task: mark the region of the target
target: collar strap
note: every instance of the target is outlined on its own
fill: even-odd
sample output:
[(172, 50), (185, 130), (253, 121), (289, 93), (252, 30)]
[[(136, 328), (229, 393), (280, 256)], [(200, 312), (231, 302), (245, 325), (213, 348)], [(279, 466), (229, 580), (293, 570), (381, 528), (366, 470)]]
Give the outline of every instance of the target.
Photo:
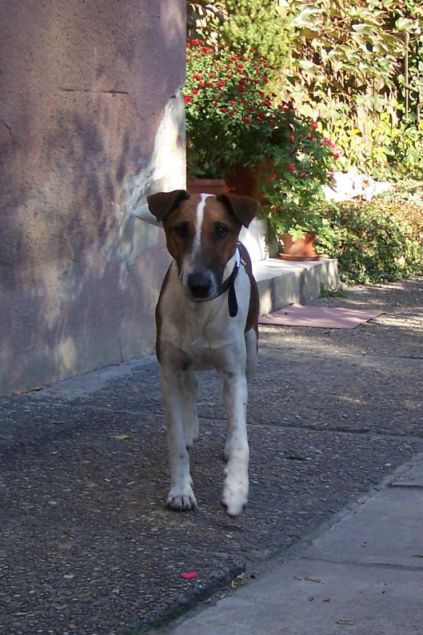
[(241, 261), (239, 249), (237, 247), (235, 254), (236, 259), (234, 267), (230, 275), (224, 282), (220, 285), (218, 295), (222, 295), (224, 293), (228, 290), (228, 303), (229, 313), (230, 317), (235, 317), (238, 312), (238, 304), (234, 285), (236, 277), (237, 276)]

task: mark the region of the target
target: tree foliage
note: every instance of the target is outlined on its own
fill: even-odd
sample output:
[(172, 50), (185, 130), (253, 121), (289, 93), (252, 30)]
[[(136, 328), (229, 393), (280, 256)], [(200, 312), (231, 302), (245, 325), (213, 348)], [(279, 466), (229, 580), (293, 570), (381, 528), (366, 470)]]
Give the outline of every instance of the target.
[[(205, 21), (208, 25), (208, 36), (218, 42), (223, 40), (247, 52), (266, 56), (276, 70), (271, 79), (270, 88), (286, 100), (292, 99), (300, 113), (322, 120), (323, 131), (333, 136), (344, 151), (339, 167), (347, 169), (352, 163), (376, 173), (386, 172), (392, 164), (397, 163), (398, 135), (402, 137), (410, 127), (417, 131), (409, 145), (423, 146), (422, 135), (418, 128), (419, 106), (423, 100), (423, 37), (422, 33), (423, 5), (417, 0), (315, 0), (312, 4), (306, 0), (221, 0), (207, 5), (214, 8)], [(422, 167), (418, 160), (413, 166), (416, 176)], [(406, 75), (406, 57), (409, 69)]]

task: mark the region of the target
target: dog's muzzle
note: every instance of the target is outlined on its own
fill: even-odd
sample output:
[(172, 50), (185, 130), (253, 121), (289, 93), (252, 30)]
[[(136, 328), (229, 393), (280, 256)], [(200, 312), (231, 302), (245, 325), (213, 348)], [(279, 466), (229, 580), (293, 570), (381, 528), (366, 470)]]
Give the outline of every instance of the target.
[(187, 282), (187, 286), (191, 295), (193, 299), (200, 300), (206, 300), (210, 298), (213, 287), (213, 282), (209, 274), (199, 271), (197, 272), (193, 272), (188, 275)]
[(228, 307), (230, 316), (235, 317), (238, 312), (238, 304), (235, 289), (235, 282), (241, 262), (239, 249), (237, 248), (235, 254), (235, 264), (231, 274), (222, 284), (216, 288), (215, 282), (213, 278), (210, 274), (200, 271), (195, 271), (189, 274), (187, 280), (187, 288), (192, 299), (198, 302), (212, 300), (228, 291)]

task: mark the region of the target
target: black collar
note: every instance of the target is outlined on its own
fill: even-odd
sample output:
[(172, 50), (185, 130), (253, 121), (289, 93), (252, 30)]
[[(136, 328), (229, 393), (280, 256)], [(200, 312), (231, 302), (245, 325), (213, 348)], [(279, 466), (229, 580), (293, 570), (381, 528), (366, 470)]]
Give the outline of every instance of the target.
[(237, 276), (241, 261), (238, 246), (235, 253), (236, 259), (234, 267), (230, 275), (220, 286), (217, 295), (220, 296), (228, 290), (228, 303), (229, 313), (230, 317), (235, 317), (238, 312), (238, 304), (235, 289), (235, 280)]

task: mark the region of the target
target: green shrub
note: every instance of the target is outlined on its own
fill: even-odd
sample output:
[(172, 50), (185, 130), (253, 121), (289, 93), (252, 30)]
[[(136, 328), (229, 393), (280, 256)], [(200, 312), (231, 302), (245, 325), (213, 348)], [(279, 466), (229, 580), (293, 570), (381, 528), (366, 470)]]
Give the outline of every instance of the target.
[(392, 216), (406, 222), (410, 226), (413, 236), (416, 240), (421, 242), (423, 239), (423, 181), (407, 180), (396, 183), (394, 191), (381, 195), (378, 199), (378, 204)]
[(361, 284), (378, 283), (406, 278), (422, 271), (423, 249), (422, 243), (415, 239), (412, 227), (405, 221), (392, 214), (378, 197), (370, 203), (351, 202), (327, 206), (324, 215), (332, 231), (318, 237), (318, 249), (337, 259), (341, 280), (347, 284)]

